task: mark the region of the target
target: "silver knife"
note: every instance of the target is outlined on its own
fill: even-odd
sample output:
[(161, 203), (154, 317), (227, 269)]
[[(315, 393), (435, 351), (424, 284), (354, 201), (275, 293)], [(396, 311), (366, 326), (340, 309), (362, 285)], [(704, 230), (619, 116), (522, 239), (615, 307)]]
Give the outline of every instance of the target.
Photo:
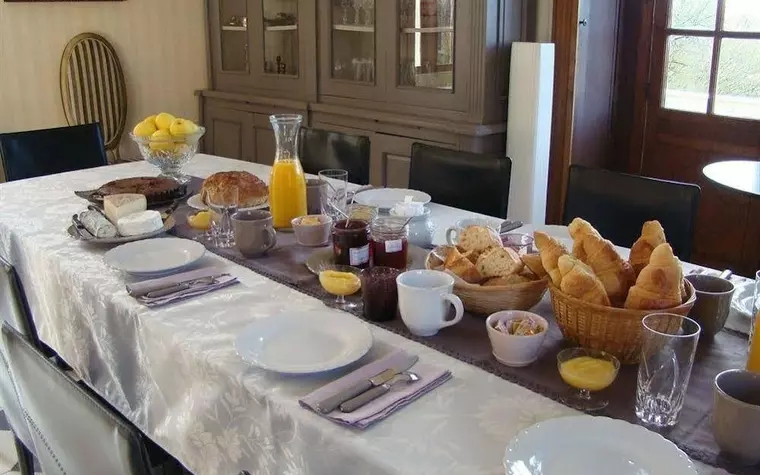
[(328, 398), (316, 405), (316, 410), (322, 414), (327, 414), (338, 408), (341, 404), (373, 388), (384, 384), (394, 378), (395, 376), (408, 370), (418, 361), (418, 355), (410, 355), (396, 366), (388, 369), (368, 379), (361, 380), (352, 386)]
[(506, 220), (501, 223), (500, 227), (499, 234), (504, 234), (519, 228), (523, 226), (523, 222), (519, 221)]
[(172, 294), (179, 291), (186, 290), (196, 285), (208, 283), (208, 285), (215, 283), (217, 279), (230, 275), (227, 273), (221, 273), (208, 276), (196, 278), (181, 282), (166, 285), (150, 291), (141, 296), (147, 298), (157, 298)]

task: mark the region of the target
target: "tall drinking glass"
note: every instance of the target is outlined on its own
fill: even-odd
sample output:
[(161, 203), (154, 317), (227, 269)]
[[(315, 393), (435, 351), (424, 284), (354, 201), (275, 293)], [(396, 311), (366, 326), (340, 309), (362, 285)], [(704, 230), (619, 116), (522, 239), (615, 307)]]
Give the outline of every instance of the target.
[(344, 219), (347, 207), (346, 199), (347, 197), (348, 173), (346, 170), (336, 169), (323, 170), (318, 173), (319, 179), (327, 184), (322, 189), (322, 212), (333, 218), (334, 222)]
[(683, 405), (701, 329), (693, 319), (672, 314), (660, 313), (646, 316), (642, 321), (642, 351), (638, 375), (635, 411), (639, 420), (646, 425), (659, 428), (669, 427), (675, 425)]
[(216, 238), (215, 247), (224, 248), (230, 248), (235, 246), (234, 233), (230, 216), (238, 210), (238, 188), (234, 186), (208, 194), (207, 203), (209, 207), (214, 215), (213, 222), (216, 227)]

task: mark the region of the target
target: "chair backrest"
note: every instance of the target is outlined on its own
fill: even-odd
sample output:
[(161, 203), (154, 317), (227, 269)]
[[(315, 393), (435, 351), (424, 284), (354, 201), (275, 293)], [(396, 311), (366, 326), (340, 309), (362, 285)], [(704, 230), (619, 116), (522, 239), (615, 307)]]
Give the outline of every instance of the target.
[(127, 117), (127, 104), (126, 83), (119, 59), (112, 45), (104, 37), (91, 33), (83, 33), (73, 38), (64, 49), (60, 65), (60, 89), (65, 118), (69, 125), (77, 125), (100, 122), (106, 150), (117, 150), (121, 138), (125, 128)]
[(302, 128), (300, 134), (299, 158), (306, 173), (317, 174), (320, 170), (331, 169), (342, 169), (348, 171), (348, 182), (363, 185), (369, 184), (370, 139), (365, 136), (356, 136), (310, 128)]
[(509, 157), (453, 150), (414, 142), (412, 149), (410, 169), (409, 187), (429, 194), (434, 202), (496, 217), (506, 218), (507, 214), (511, 175), (511, 161)]
[(107, 158), (103, 144), (99, 125), (95, 123), (82, 125), (58, 128), (0, 134), (0, 156), (7, 181), (17, 180), (107, 165)]
[(37, 451), (38, 459), (44, 474), (80, 474), (147, 475), (151, 471), (140, 433), (81, 387), (47, 359), (18, 333), (3, 322), (2, 341), (8, 352), (8, 360)]
[(697, 185), (657, 179), (574, 165), (570, 169), (563, 219), (563, 224), (568, 224), (574, 217), (580, 217), (590, 222), (606, 238), (620, 246), (630, 247), (640, 236), (643, 223), (650, 220), (658, 220), (664, 228), (668, 241), (677, 256), (686, 261), (690, 256), (696, 218), (701, 190)]

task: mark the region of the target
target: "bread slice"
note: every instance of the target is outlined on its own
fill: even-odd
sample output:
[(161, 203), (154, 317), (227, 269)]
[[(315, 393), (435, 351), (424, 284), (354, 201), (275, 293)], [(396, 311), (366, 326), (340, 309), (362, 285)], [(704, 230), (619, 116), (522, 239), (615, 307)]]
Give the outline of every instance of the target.
[(497, 286), (507, 286), (524, 283), (531, 282), (531, 279), (521, 275), (517, 274), (513, 274), (505, 277), (497, 277), (489, 279), (482, 284), (484, 287)]
[(467, 227), (460, 233), (458, 245), (466, 251), (482, 252), (489, 248), (494, 246), (501, 247), (502, 243), (500, 238), (495, 231), (490, 228), (483, 226), (472, 225)]
[(512, 249), (501, 247), (492, 247), (482, 253), (478, 259), (477, 264), (477, 268), (481, 275), (486, 278), (495, 277), (504, 277), (518, 273), (523, 269), (524, 265), (518, 253)]
[(465, 257), (456, 249), (452, 249), (449, 253), (444, 264), (444, 268), (450, 271), (468, 283), (477, 284), (483, 280), (483, 276), (478, 271), (475, 265)]

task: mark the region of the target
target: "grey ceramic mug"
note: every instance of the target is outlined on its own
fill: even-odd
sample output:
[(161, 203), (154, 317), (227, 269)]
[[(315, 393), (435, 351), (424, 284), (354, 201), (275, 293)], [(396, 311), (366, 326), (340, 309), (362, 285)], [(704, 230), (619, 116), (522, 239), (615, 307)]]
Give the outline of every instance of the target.
[(713, 337), (723, 329), (730, 311), (732, 298), (736, 287), (729, 280), (714, 276), (702, 274), (690, 274), (685, 277), (694, 286), (696, 293), (696, 301), (688, 316), (698, 322), (702, 329), (702, 334)]
[(235, 237), (235, 244), (239, 251), (246, 257), (255, 257), (265, 253), (275, 246), (276, 242), (276, 233), (273, 227), (272, 216), (268, 211), (260, 210), (245, 210), (234, 213), (231, 218)]
[(724, 453), (748, 465), (755, 465), (760, 463), (760, 374), (742, 370), (735, 369), (722, 372), (714, 380), (713, 430), (716, 442)]

